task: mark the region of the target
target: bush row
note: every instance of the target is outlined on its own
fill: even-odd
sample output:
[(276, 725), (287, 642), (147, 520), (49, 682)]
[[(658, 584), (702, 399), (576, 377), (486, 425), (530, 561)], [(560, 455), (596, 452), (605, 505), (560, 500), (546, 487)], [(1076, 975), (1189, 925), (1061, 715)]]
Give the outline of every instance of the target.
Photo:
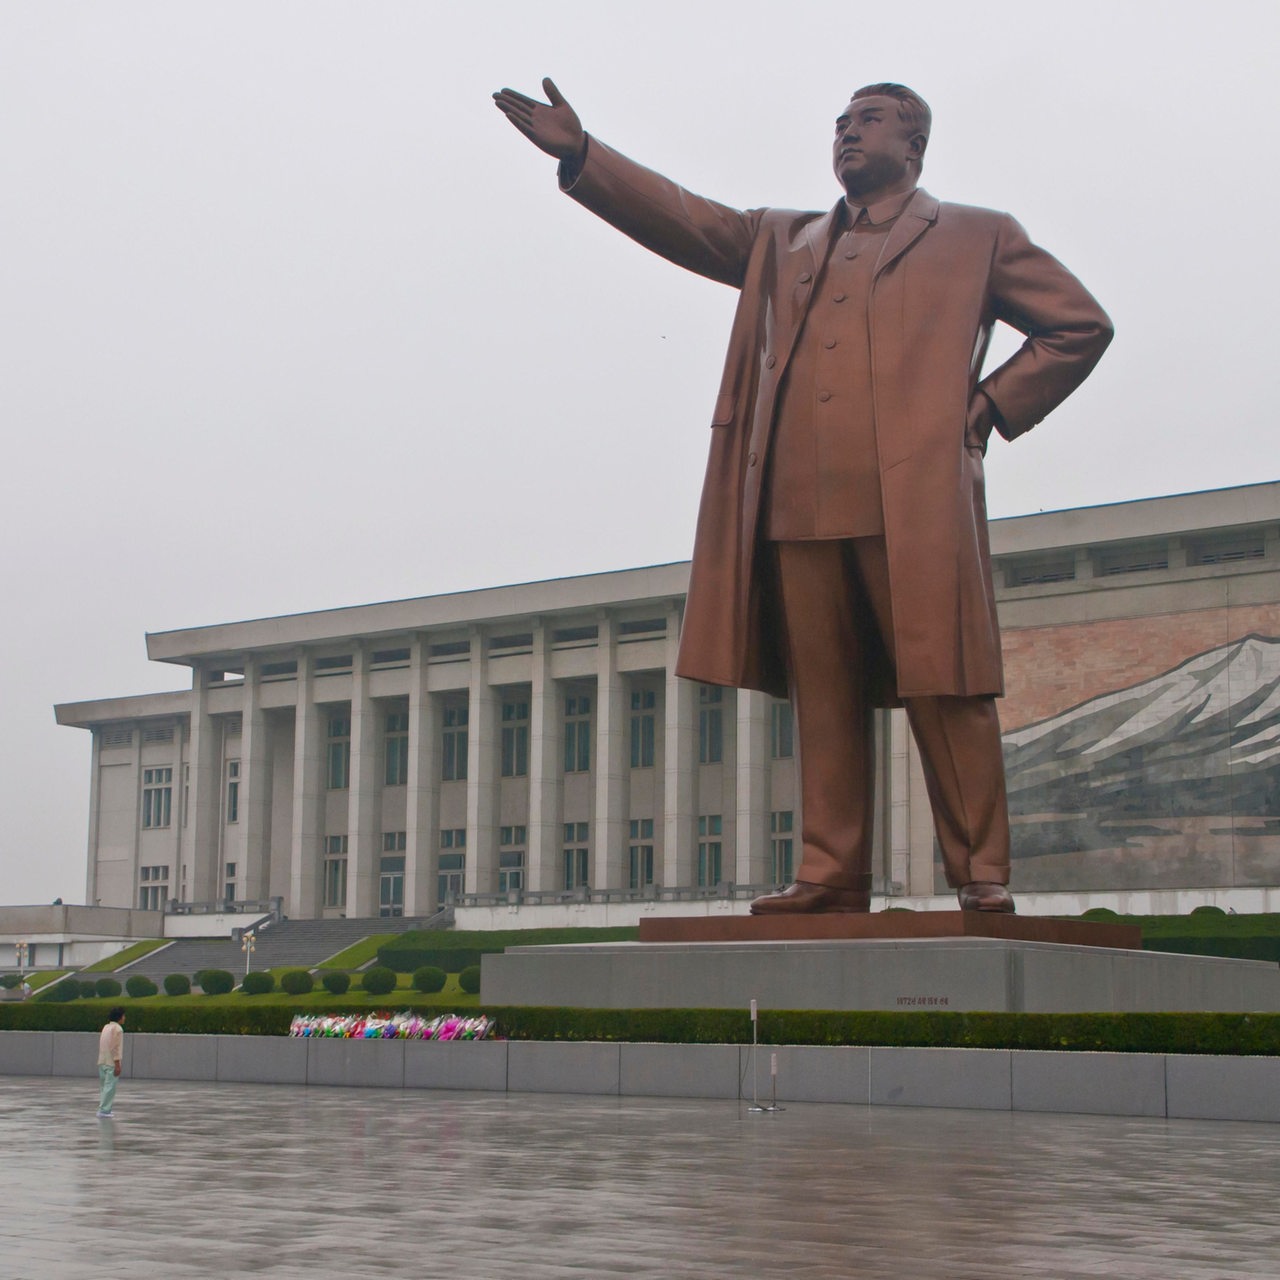
[(455, 974), (470, 966), (479, 964), (482, 955), (502, 952), (509, 946), (561, 945), (571, 943), (634, 941), (639, 937), (637, 927), (614, 927), (610, 928), (562, 928), (479, 931), (457, 931), (413, 930), (404, 932), (378, 949), (378, 963), (401, 973), (412, 973), (423, 966), (434, 966)]
[[(1280, 1014), (1176, 1013), (1124, 1014), (1028, 1014), (921, 1012), (762, 1011), (759, 1016), (759, 1040), (763, 1044), (899, 1046), (1280, 1056)], [(554, 1008), (493, 1008), (484, 1011), (497, 1022), (497, 1036), (521, 1040), (745, 1044), (751, 1040), (750, 1016), (746, 1010), (593, 1010)], [(242, 1005), (214, 1007), (196, 1004), (179, 1007), (141, 1005), (129, 1011), (130, 1032), (205, 1033), (287, 1035), (293, 1011), (286, 1006)], [(100, 1009), (27, 1003), (0, 1006), (0, 1029), (98, 1031)], [(361, 1012), (362, 1006), (335, 1007), (332, 1012)]]

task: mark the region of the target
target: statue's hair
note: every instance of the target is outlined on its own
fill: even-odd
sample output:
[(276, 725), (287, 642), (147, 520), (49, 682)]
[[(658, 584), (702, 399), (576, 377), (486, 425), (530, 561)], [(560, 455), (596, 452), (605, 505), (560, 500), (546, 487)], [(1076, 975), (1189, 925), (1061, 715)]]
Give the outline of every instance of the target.
[(915, 131), (922, 133), (928, 139), (931, 127), (931, 111), (927, 103), (917, 94), (906, 86), (895, 83), (887, 82), (869, 85), (859, 89), (853, 95), (853, 100), (874, 96), (891, 97), (897, 101), (899, 118)]

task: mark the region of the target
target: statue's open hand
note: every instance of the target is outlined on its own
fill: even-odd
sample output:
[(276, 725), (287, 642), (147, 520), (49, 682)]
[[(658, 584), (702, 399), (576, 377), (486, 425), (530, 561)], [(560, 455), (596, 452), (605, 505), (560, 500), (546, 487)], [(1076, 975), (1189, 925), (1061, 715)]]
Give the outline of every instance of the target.
[(510, 88), (505, 88), (493, 94), (495, 103), (513, 125), (542, 151), (561, 160), (574, 160), (581, 157), (587, 139), (576, 112), (566, 101), (550, 78), (545, 78), (541, 84), (550, 102), (543, 103)]

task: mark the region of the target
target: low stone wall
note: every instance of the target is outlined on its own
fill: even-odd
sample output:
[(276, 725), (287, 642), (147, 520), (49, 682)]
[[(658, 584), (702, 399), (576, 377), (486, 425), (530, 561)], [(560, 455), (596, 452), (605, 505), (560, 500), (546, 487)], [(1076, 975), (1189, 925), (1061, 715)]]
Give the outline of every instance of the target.
[[(769, 1096), (771, 1055), (776, 1055), (778, 1102), (813, 1102), (1280, 1122), (1280, 1058), (994, 1050), (793, 1046), (762, 1046), (754, 1056), (748, 1046), (495, 1041), (465, 1042), (377, 1041), (277, 1037), (125, 1034), (124, 1075), (133, 1078), (300, 1085), (751, 1099), (754, 1085), (762, 1100)], [(98, 1033), (0, 1031), (0, 1075), (95, 1077)]]

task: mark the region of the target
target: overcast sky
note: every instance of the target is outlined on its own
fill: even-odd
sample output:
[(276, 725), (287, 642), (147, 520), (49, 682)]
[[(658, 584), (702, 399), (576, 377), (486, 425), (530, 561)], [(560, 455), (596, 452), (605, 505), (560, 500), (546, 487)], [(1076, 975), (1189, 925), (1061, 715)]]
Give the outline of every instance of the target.
[(1118, 337), (1090, 382), (1028, 438), (990, 450), (987, 485), (995, 517), (1254, 482), (1280, 476), (1274, 425), (1279, 5), (1269, 3), (916, 3), (898, 7), (809, 2), (377, 3), (2, 0), (0, 7), (0, 385), (4, 715), (0, 749), (0, 903), (84, 900), (89, 734), (53, 724), (53, 703), (185, 687), (189, 673), (145, 661), (144, 632), (677, 560), (689, 554), (709, 422), (735, 293), (651, 258), (557, 193), (553, 164), (509, 128), (488, 95), (505, 84), (533, 92), (549, 73), (595, 135), (696, 190), (734, 204), (828, 208), (840, 194), (828, 166), (831, 122), (858, 85), (888, 78), (912, 85), (935, 112), (923, 183), (940, 198), (1007, 209), (1084, 280), (1116, 320)]

